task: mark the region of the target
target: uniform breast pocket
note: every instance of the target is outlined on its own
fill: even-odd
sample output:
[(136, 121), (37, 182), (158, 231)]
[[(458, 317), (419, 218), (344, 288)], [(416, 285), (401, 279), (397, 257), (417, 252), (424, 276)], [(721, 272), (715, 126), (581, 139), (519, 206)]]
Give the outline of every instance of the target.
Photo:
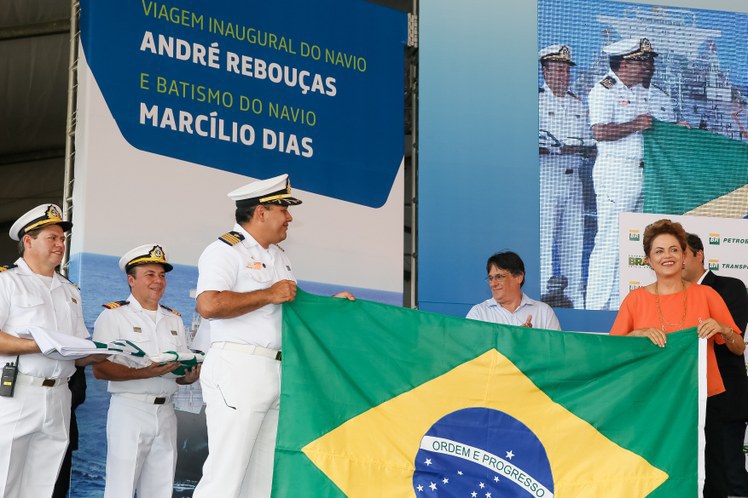
[(262, 270), (247, 269), (247, 273), (250, 279), (254, 284), (254, 285), (258, 285), (262, 288), (269, 287), (273, 280), (273, 271), (267, 268), (263, 268)]
[(12, 297), (12, 311), (9, 320), (9, 325), (16, 326), (25, 326), (38, 325), (45, 320), (45, 310), (44, 301), (41, 297), (29, 294), (18, 294)]
[(75, 302), (72, 300), (68, 303), (69, 311), (70, 315), (74, 321), (74, 326), (83, 323), (83, 318), (82, 309), (80, 305), (80, 298), (76, 298)]

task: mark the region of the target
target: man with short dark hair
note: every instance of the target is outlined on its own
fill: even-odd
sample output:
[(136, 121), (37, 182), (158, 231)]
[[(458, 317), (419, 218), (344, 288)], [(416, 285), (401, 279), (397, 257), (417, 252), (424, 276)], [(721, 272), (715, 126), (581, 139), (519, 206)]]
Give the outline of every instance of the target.
[(60, 208), (53, 204), (45, 204), (28, 211), (12, 225), (8, 235), (19, 244), (20, 257), (13, 265), (0, 267), (0, 367), (13, 363), (18, 367), (13, 392), (0, 396), (0, 496), (7, 498), (47, 498), (52, 495), (56, 479), (68, 444), (71, 409), (71, 394), (67, 381), (75, 372), (75, 368), (104, 358), (96, 355), (74, 360), (56, 359), (42, 355), (36, 341), (18, 336), (32, 326), (81, 338), (89, 338), (83, 319), (80, 292), (76, 286), (57, 272), (65, 252), (65, 233), (73, 224), (63, 220)]
[(621, 40), (605, 47), (604, 52), (608, 54), (611, 71), (590, 90), (588, 102), (593, 139), (597, 140), (597, 156), (593, 171), (597, 211), (597, 231), (592, 252), (590, 256), (586, 297), (586, 309), (617, 309), (619, 292), (618, 243), (618, 215), (623, 212), (641, 212), (643, 205), (643, 139), (642, 132), (652, 126), (652, 117), (649, 113), (640, 85), (644, 77), (647, 61), (658, 55), (646, 38)]
[[(576, 308), (583, 308), (582, 258), (584, 229), (582, 180), (579, 173), (585, 158), (594, 155), (594, 142), (590, 135), (587, 110), (582, 100), (570, 91), (571, 68), (576, 65), (573, 61), (570, 46), (558, 44), (542, 48), (538, 54), (545, 84), (539, 90), (540, 218), (540, 272), (541, 294), (549, 291), (548, 284), (552, 278), (562, 276), (566, 279), (568, 297)], [(558, 273), (553, 272), (553, 261), (558, 260)]]
[[(707, 406), (705, 431), (711, 435), (706, 437), (707, 442), (705, 467), (706, 473), (704, 492), (706, 498), (722, 498), (726, 496), (748, 496), (748, 474), (745, 468), (745, 456), (743, 448), (746, 426), (748, 419), (748, 381), (744, 356), (732, 354), (725, 345), (714, 344), (714, 349), (718, 366), (726, 392), (707, 398)], [(748, 322), (748, 292), (744, 283), (736, 278), (717, 275), (704, 267), (704, 247), (700, 238), (694, 234), (688, 234), (682, 277), (688, 281), (712, 287), (724, 300), (737, 326), (745, 332)], [(736, 333), (731, 340), (744, 340)]]
[(525, 267), (521, 258), (514, 252), (509, 251), (493, 254), (486, 263), (487, 278), (492, 295), (492, 298), (473, 306), (466, 316), (466, 318), (489, 322), (552, 330), (560, 330), (560, 324), (551, 307), (542, 302), (533, 300), (523, 293), (521, 289), (525, 280)]
[[(132, 498), (136, 492), (139, 497), (170, 498), (173, 493), (173, 483), (177, 457), (177, 421), (172, 399), (180, 384), (190, 384), (198, 380), (200, 366), (182, 372), (178, 362), (152, 362), (145, 358), (136, 360), (126, 356), (113, 356), (93, 368), (97, 379), (109, 380), (108, 389), (112, 395), (107, 420), (107, 456), (105, 498)], [(147, 356), (156, 356), (169, 351), (186, 353), (187, 347), (183, 323), (179, 313), (159, 303), (166, 289), (166, 273), (173, 269), (162, 247), (157, 244), (145, 244), (128, 251), (119, 261), (119, 269), (126, 274), (131, 295), (125, 300), (107, 303), (94, 324), (94, 340), (106, 343), (116, 340), (129, 340), (142, 349)]]
[[(286, 239), (289, 224), (293, 219), (288, 208), (302, 202), (293, 196), (287, 174), (265, 180), (255, 181), (228, 194), (236, 205), (234, 229), (220, 237), (206, 248), (199, 260), (199, 274), (197, 288), (197, 311), (210, 322), (210, 348), (205, 360), (201, 381), (206, 408), (209, 454), (203, 468), (203, 475), (194, 492), (194, 498), (270, 497), (272, 486), (273, 462), (278, 421), (281, 372), (281, 338), (282, 304), (295, 300), (296, 283), (290, 260), (277, 244)], [(336, 296), (354, 299), (350, 293), (343, 292)]]

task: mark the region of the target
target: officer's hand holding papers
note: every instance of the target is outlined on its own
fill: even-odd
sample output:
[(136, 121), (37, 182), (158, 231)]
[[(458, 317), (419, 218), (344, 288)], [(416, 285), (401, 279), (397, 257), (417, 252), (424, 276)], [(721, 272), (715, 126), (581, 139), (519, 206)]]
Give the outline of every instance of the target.
[(101, 356), (101, 361), (112, 354), (122, 354), (136, 356), (145, 356), (144, 352), (132, 342), (125, 340), (114, 341), (108, 344), (101, 343), (90, 340), (35, 326), (30, 326), (18, 332), (18, 336), (22, 338), (33, 339), (37, 344), (42, 354), (52, 359), (65, 360), (75, 360), (84, 358), (92, 355)]

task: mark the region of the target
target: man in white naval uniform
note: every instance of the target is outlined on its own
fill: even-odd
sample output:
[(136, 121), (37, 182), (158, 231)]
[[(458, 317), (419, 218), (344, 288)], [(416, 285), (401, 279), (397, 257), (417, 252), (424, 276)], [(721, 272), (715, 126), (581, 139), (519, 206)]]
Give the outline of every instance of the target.
[(636, 88), (642, 81), (647, 59), (657, 56), (647, 38), (622, 40), (603, 48), (609, 56), (611, 70), (590, 92), (588, 102), (593, 137), (597, 142), (598, 153), (593, 170), (593, 180), (596, 194), (597, 216), (597, 232), (592, 253), (590, 257), (586, 298), (586, 309), (617, 309), (619, 297), (618, 232), (618, 215), (623, 212), (641, 212), (643, 205), (643, 142), (642, 131), (652, 127), (652, 118), (647, 109), (641, 89)]
[(488, 322), (552, 330), (560, 330), (560, 324), (552, 308), (545, 303), (531, 299), (521, 290), (525, 279), (525, 268), (522, 259), (514, 252), (509, 251), (493, 254), (486, 263), (487, 278), (492, 295), (492, 298), (473, 306), (465, 318)]
[[(637, 88), (644, 92), (643, 96), (647, 112), (655, 119), (666, 122), (676, 122), (676, 115), (674, 107), (674, 103), (667, 93), (652, 82), (655, 71), (655, 64), (654, 57), (645, 60), (641, 86)], [(684, 121), (678, 124), (687, 125)]]
[(45, 204), (28, 211), (13, 224), (9, 233), (12, 240), (19, 241), (20, 258), (12, 266), (0, 267), (0, 367), (12, 362), (17, 365), (17, 376), (12, 397), (0, 396), (0, 496), (7, 498), (49, 498), (52, 494), (57, 476), (68, 444), (71, 401), (68, 379), (75, 371), (75, 367), (102, 360), (104, 356), (96, 355), (76, 360), (57, 360), (42, 355), (35, 341), (18, 337), (20, 332), (33, 326), (82, 338), (89, 338), (83, 319), (80, 293), (77, 287), (56, 271), (63, 258), (65, 250), (65, 233), (73, 224), (62, 220), (60, 208), (53, 204)]
[(560, 273), (567, 279), (567, 294), (575, 307), (583, 309), (582, 262), (584, 227), (582, 182), (578, 173), (584, 158), (594, 153), (594, 144), (589, 129), (587, 109), (581, 99), (569, 91), (573, 63), (570, 48), (565, 45), (553, 45), (539, 50), (539, 58), (545, 83), (539, 91), (540, 215), (540, 265), (541, 294), (548, 293), (548, 281), (554, 274), (553, 269), (554, 253), (558, 260)]
[[(178, 388), (177, 384), (190, 384), (198, 379), (200, 366), (175, 374), (179, 362), (153, 363), (136, 360), (124, 355), (116, 355), (94, 366), (94, 375), (99, 379), (108, 380), (108, 390), (112, 394), (107, 419), (107, 453), (105, 498), (132, 498), (136, 492), (139, 498), (170, 498), (173, 493), (173, 483), (177, 457), (177, 422), (172, 399)], [(127, 300), (104, 304), (105, 309), (96, 320), (94, 327), (94, 340), (105, 343), (123, 339), (133, 342), (150, 357), (169, 351), (187, 351), (187, 347), (183, 323), (179, 313), (159, 303), (166, 289), (166, 273), (173, 269), (160, 245), (145, 244), (128, 251), (119, 261), (120, 270), (126, 274), (131, 293)]]
[[(292, 219), (287, 206), (299, 205), (302, 201), (292, 196), (288, 178), (285, 174), (270, 179), (253, 182), (228, 194), (236, 204), (234, 229), (220, 237), (205, 249), (199, 260), (199, 274), (197, 288), (197, 311), (210, 322), (211, 345), (203, 366), (201, 382), (206, 408), (209, 454), (203, 468), (203, 476), (193, 493), (195, 498), (265, 498), (271, 495), (274, 452), (278, 421), (281, 366), (281, 337), (282, 303), (292, 301), (296, 294), (296, 284), (290, 260), (277, 244), (286, 239), (288, 226)], [(353, 298), (349, 293), (340, 293), (341, 297)]]

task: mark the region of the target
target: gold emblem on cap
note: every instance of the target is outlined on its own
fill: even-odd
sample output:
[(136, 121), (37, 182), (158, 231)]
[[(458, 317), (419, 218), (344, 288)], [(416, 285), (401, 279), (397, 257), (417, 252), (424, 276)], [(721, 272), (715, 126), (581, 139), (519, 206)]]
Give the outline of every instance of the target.
[(47, 218), (51, 220), (61, 220), (61, 214), (57, 209), (55, 205), (50, 205), (46, 213)]
[(640, 49), (645, 52), (650, 52), (652, 51), (651, 42), (646, 38), (642, 38), (640, 41)]
[(154, 246), (149, 255), (152, 258), (162, 260), (164, 259), (164, 254), (163, 250), (160, 246), (156, 245), (157, 246)]
[(568, 47), (564, 45), (565, 46), (562, 46), (559, 52), (562, 58), (566, 59), (570, 59), (570, 51)]

